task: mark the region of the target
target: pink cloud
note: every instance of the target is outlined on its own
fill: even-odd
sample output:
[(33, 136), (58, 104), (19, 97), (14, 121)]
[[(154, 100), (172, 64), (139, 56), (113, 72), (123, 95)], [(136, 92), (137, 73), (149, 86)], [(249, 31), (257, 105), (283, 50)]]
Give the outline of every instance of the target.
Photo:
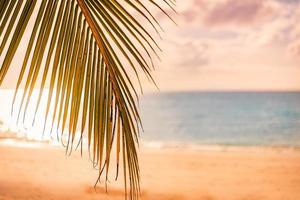
[[(185, 2), (185, 4), (181, 9), (177, 10), (184, 21), (186, 23), (190, 23), (197, 22), (202, 13), (206, 13), (208, 7), (207, 0), (191, 0), (186, 2)], [(180, 3), (180, 4), (184, 4), (184, 3)], [(179, 3), (177, 4), (178, 6), (179, 4)]]
[(204, 23), (211, 26), (224, 25), (256, 25), (270, 20), (276, 13), (276, 9), (274, 5), (269, 1), (255, 0), (228, 0), (218, 4), (212, 8), (210, 12), (209, 11), (204, 19)]
[(198, 13), (194, 11), (184, 11), (182, 14), (183, 18), (184, 16), (185, 21), (190, 22), (196, 21), (197, 17), (197, 15)]
[(199, 8), (202, 9), (206, 9), (207, 7), (207, 2), (203, 0), (194, 0), (193, 3), (193, 7)]

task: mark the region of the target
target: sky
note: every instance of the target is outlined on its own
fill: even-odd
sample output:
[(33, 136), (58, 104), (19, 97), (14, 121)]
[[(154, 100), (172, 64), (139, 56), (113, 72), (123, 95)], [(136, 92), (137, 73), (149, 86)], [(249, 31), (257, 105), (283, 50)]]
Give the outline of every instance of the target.
[[(163, 40), (159, 42), (162, 49), (161, 61), (156, 63), (156, 70), (153, 74), (158, 86), (161, 91), (219, 90), (250, 90), (261, 91), (270, 90), (281, 91), (300, 90), (300, 0), (178, 0), (176, 4), (177, 15), (169, 11), (178, 25), (174, 25), (165, 15), (157, 13), (158, 18), (165, 31), (162, 35)], [(14, 88), (19, 64), (15, 66), (8, 74), (2, 88)], [(146, 92), (158, 91), (155, 87), (145, 79), (143, 85)], [(17, 55), (25, 51), (25, 47), (18, 50)]]
[(161, 15), (160, 20), (166, 30), (163, 36), (162, 46), (163, 50), (162, 60), (154, 74), (159, 86), (162, 91), (193, 90), (276, 90), (283, 91), (300, 89), (300, 1), (296, 0), (186, 0), (177, 2), (176, 10), (180, 13), (174, 16), (177, 26), (169, 22), (167, 18)]

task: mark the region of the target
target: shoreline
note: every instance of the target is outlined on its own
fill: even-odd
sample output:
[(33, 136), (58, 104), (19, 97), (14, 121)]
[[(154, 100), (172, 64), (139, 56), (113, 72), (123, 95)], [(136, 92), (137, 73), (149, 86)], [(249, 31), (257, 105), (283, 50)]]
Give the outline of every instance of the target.
[[(205, 144), (183, 143), (175, 142), (171, 143), (157, 142), (144, 142), (142, 141), (140, 145), (139, 149), (152, 150), (176, 150), (199, 151), (215, 151), (219, 152), (228, 151), (256, 152), (269, 151), (283, 152), (288, 151), (300, 152), (300, 146), (278, 145), (254, 145), (248, 144), (250, 145), (228, 144)], [(63, 148), (59, 142), (55, 141), (47, 140), (42, 141), (20, 137), (2, 137), (0, 132), (0, 146), (18, 147), (23, 148), (21, 147), (34, 148), (53, 148), (51, 147)]]

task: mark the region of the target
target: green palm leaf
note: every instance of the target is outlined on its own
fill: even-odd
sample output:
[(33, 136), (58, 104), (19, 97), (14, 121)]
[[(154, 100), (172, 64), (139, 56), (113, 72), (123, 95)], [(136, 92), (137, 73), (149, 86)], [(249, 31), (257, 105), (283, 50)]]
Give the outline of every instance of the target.
[[(38, 11), (25, 54), (18, 79), (13, 102), (14, 104), (20, 84), (24, 81), (25, 87), (18, 113), (18, 120), (21, 116), (24, 121), (34, 88), (37, 84), (38, 77), (41, 75), (40, 90), (35, 110), (36, 114), (41, 101), (42, 93), (48, 80), (50, 84), (45, 115), (46, 116), (45, 125), (49, 119), (52, 123), (51, 133), (54, 128), (64, 130), (68, 129), (68, 140), (66, 146), (66, 153), (71, 153), (75, 142), (76, 130), (80, 127), (80, 139), (78, 145), (82, 144), (83, 135), (86, 129), (90, 154), (94, 166), (99, 168), (99, 176), (97, 183), (104, 171), (106, 182), (108, 176), (112, 149), (115, 145), (117, 157), (117, 177), (119, 168), (120, 156), (122, 154), (126, 196), (137, 200), (139, 193), (140, 178), (137, 152), (138, 138), (141, 122), (137, 106), (138, 96), (129, 72), (133, 70), (139, 82), (139, 71), (143, 71), (148, 78), (153, 81), (150, 73), (153, 66), (153, 55), (159, 58), (157, 53), (160, 49), (156, 41), (142, 23), (147, 22), (158, 35), (162, 29), (154, 16), (149, 10), (149, 6), (153, 6), (165, 14), (169, 16), (162, 7), (163, 5), (173, 9), (174, 0), (148, 0), (144, 1), (136, 0), (20, 0), (0, 0), (0, 56), (2, 61), (0, 71), (0, 86), (3, 81), (10, 67), (33, 12), (37, 7)], [(49, 116), (52, 101), (54, 101), (53, 115)], [(140, 16), (138, 21), (133, 15), (132, 11)], [(130, 188), (127, 193), (127, 184)], [(54, 120), (58, 122), (55, 127)]]

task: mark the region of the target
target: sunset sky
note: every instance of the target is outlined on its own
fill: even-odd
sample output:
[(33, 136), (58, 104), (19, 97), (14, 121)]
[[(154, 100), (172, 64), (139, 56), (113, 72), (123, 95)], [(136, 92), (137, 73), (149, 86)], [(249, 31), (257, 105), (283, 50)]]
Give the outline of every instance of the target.
[(179, 15), (175, 17), (178, 26), (171, 25), (165, 17), (161, 21), (165, 26), (166, 32), (162, 43), (164, 51), (162, 61), (155, 75), (161, 90), (284, 90), (300, 90), (300, 5), (298, 0), (186, 0), (177, 2), (177, 8)]
[[(163, 39), (160, 43), (163, 50), (161, 57), (162, 61), (158, 63), (154, 76), (161, 91), (214, 90), (300, 90), (300, 4), (298, 0), (186, 0), (177, 2), (176, 10), (180, 13), (173, 16), (178, 25), (174, 25), (164, 15), (157, 15), (164, 28)], [(3, 85), (4, 88), (14, 88), (18, 71), (16, 66), (8, 75)], [(146, 91), (156, 91), (155, 87), (144, 80), (144, 87)]]

